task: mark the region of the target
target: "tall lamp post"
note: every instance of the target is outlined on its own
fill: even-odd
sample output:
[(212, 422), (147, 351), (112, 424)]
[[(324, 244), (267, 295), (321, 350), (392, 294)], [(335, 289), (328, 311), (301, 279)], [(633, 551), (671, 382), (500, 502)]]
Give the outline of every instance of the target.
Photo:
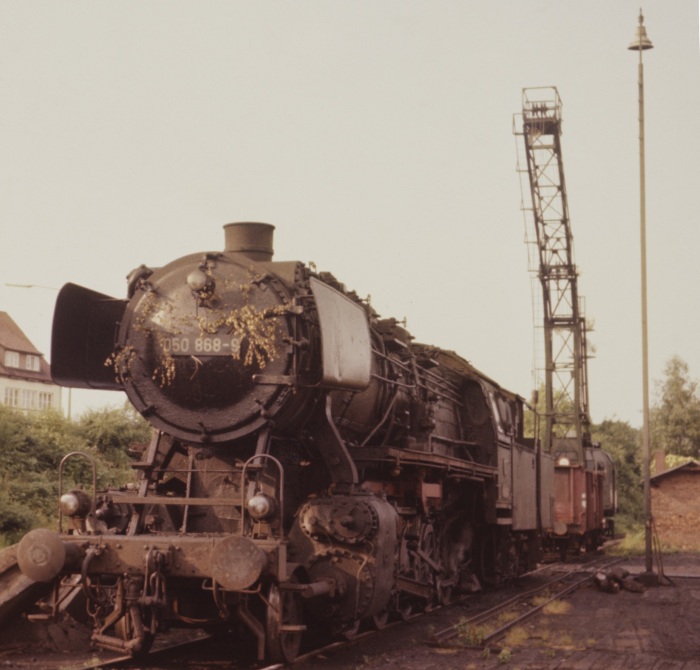
[(642, 12), (640, 8), (639, 21), (635, 36), (627, 49), (639, 52), (638, 77), (639, 121), (640, 192), (640, 228), (641, 250), (641, 297), (642, 319), (642, 365), (643, 387), (643, 428), (642, 439), (644, 468), (645, 566), (647, 575), (651, 576), (653, 572), (651, 528), (652, 524), (650, 486), (650, 449), (648, 349), (646, 240), (645, 174), (644, 106), (643, 51), (652, 49), (653, 45), (647, 36)]

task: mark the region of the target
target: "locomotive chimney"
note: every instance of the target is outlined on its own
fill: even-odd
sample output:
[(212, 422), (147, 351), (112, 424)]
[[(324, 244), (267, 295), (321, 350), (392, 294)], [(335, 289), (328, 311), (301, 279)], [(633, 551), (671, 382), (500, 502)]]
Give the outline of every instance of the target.
[(237, 222), (224, 225), (225, 237), (225, 251), (244, 254), (255, 261), (267, 262), (272, 260), (273, 252), (273, 236), (274, 226), (266, 223), (248, 222)]

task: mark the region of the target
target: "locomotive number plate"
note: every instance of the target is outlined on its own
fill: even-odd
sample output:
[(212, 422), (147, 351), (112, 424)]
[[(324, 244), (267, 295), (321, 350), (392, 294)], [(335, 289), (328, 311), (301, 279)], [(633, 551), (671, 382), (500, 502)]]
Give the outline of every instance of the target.
[(200, 337), (188, 335), (163, 337), (160, 341), (163, 351), (173, 356), (184, 355), (223, 356), (231, 356), (238, 357), (240, 353), (241, 341), (239, 337), (226, 335), (222, 336), (206, 336)]

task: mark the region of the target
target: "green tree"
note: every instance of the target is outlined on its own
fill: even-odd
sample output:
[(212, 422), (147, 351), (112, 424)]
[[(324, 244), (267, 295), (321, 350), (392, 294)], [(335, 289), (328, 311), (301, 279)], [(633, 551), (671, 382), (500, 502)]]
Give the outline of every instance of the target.
[(147, 422), (133, 408), (130, 404), (126, 403), (122, 408), (110, 409), (90, 410), (81, 416), (77, 423), (77, 433), (81, 439), (95, 448), (99, 454), (110, 460), (113, 464), (123, 466), (128, 462), (128, 451), (131, 445), (147, 443), (150, 438), (151, 430)]
[[(57, 515), (59, 465), (64, 457), (71, 452), (83, 452), (94, 459), (98, 475), (98, 488), (124, 484), (135, 479), (133, 472), (128, 465), (127, 450), (132, 443), (147, 441), (150, 432), (145, 421), (132, 410), (125, 409), (92, 411), (73, 423), (55, 411), (27, 414), (0, 404), (0, 546), (15, 541), (34, 526), (55, 527)], [(92, 469), (89, 461), (82, 458), (73, 458), (65, 462), (63, 473), (63, 490), (81, 485), (88, 491), (92, 485)]]
[(618, 527), (629, 530), (643, 521), (644, 513), (642, 479), (642, 466), (640, 452), (640, 431), (630, 426), (628, 422), (616, 420), (606, 420), (592, 426), (592, 441), (601, 443), (601, 448), (611, 456), (614, 462), (616, 471), (616, 483), (618, 502)]
[(5, 545), (13, 543), (20, 539), (21, 535), (31, 528), (34, 521), (34, 515), (22, 505), (16, 502), (10, 501), (4, 492), (0, 494), (0, 548)]
[[(665, 454), (664, 459), (664, 470), (672, 469), (685, 464), (693, 460), (691, 457), (681, 456), (674, 454)], [(652, 453), (650, 465), (651, 476), (657, 475), (656, 459)]]
[(84, 445), (76, 438), (70, 422), (53, 410), (29, 415), (5, 406), (0, 406), (0, 505), (4, 511), (3, 520), (4, 531), (10, 535), (24, 532), (34, 525), (46, 524), (56, 516), (57, 492), (57, 471), (63, 455)]
[(690, 378), (688, 365), (677, 355), (667, 362), (664, 372), (664, 379), (657, 382), (656, 394), (657, 398), (650, 414), (651, 439), (652, 451), (662, 449), (665, 453), (696, 458), (700, 457), (700, 397), (698, 393), (698, 382)]
[[(546, 398), (545, 385), (541, 384), (537, 392), (533, 393), (534, 397), (532, 400), (537, 402), (534, 406), (536, 413), (527, 408), (524, 415), (524, 433), (526, 437), (535, 437), (535, 427), (539, 438), (543, 442), (543, 435), (546, 425)], [(573, 413), (573, 405), (562, 390), (556, 390), (553, 399), (554, 406), (556, 411), (562, 413)], [(566, 426), (554, 424), (553, 429), (553, 437), (566, 437)]]

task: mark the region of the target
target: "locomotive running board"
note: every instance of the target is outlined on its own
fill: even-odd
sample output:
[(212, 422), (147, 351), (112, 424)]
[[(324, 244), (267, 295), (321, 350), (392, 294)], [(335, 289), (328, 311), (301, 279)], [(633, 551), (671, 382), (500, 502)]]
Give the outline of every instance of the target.
[(384, 462), (405, 465), (424, 466), (443, 469), (447, 468), (451, 472), (480, 481), (487, 479), (495, 479), (497, 475), (497, 468), (472, 461), (465, 461), (438, 454), (412, 450), (399, 449), (391, 447), (360, 447), (352, 449), (354, 461), (358, 464)]

